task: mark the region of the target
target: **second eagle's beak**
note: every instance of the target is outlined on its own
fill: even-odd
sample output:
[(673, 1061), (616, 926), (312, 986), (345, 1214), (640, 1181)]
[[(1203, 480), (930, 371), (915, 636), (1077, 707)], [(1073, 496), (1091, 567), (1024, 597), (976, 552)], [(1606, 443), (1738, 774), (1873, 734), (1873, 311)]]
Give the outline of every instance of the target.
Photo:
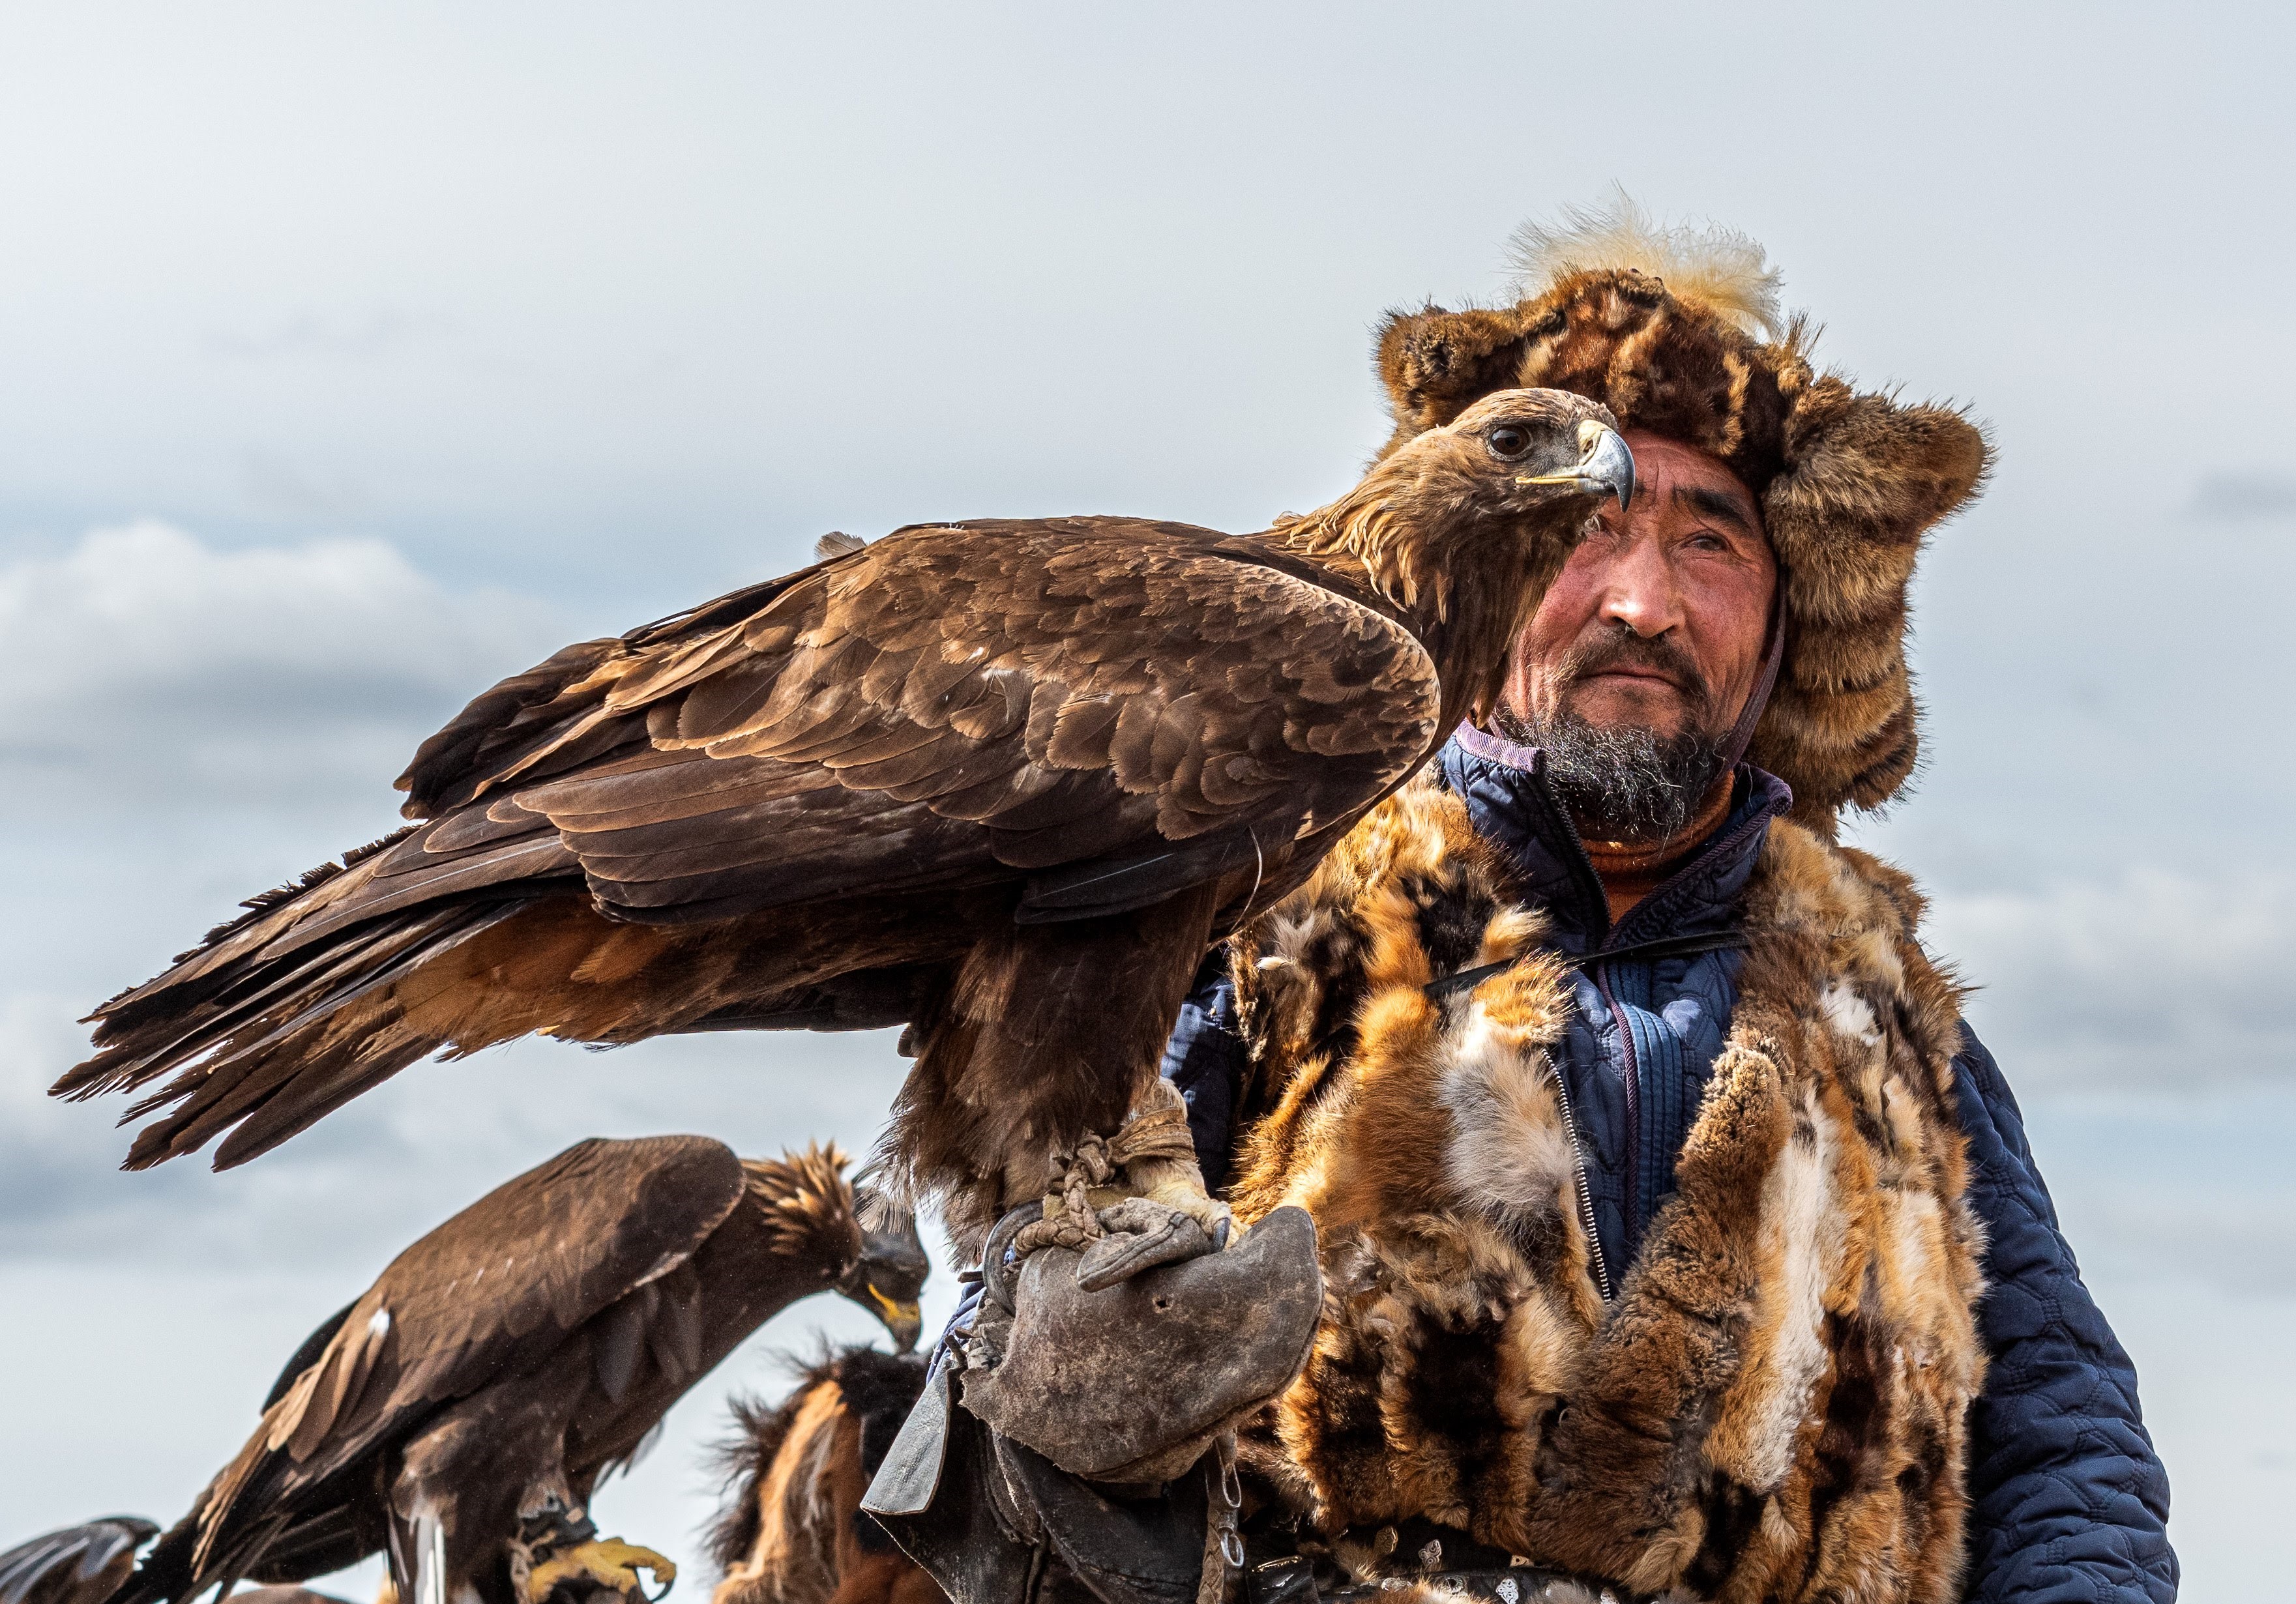
[(889, 1297), (873, 1284), (865, 1289), (896, 1342), (896, 1351), (905, 1354), (913, 1351), (921, 1333), (922, 1321), (920, 1305), (914, 1301), (898, 1301)]
[(1566, 472), (1519, 478), (1517, 483), (1529, 485), (1565, 485), (1583, 491), (1616, 496), (1622, 511), (1630, 505), (1636, 487), (1635, 466), (1631, 453), (1618, 430), (1589, 419), (1581, 423), (1578, 435), (1583, 454), (1577, 467)]

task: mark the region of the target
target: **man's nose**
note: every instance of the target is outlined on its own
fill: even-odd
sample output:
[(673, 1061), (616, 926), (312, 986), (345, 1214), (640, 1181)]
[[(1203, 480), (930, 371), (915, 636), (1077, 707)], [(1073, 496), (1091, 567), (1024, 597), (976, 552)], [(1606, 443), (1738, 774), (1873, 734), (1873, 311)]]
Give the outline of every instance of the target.
[(1641, 638), (1655, 638), (1684, 622), (1678, 595), (1657, 538), (1647, 536), (1620, 543), (1604, 573), (1601, 619), (1629, 627)]

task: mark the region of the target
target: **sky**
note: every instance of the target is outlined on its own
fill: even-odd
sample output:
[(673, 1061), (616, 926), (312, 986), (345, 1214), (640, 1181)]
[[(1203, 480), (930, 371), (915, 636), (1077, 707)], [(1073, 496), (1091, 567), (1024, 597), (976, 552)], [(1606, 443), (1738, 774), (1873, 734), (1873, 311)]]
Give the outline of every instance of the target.
[[(0, 11), (0, 1368), (26, 1379), (0, 1422), (0, 1543), (113, 1510), (172, 1519), (245, 1436), (277, 1365), (403, 1245), (496, 1183), (582, 1136), (697, 1129), (758, 1152), (820, 1137), (865, 1150), (901, 1073), (889, 1037), (705, 1037), (597, 1053), (538, 1043), (412, 1071), (250, 1167), (120, 1174), (114, 1108), (46, 1101), (94, 1002), (152, 974), (243, 897), (392, 827), (391, 781), (421, 738), (500, 675), (803, 561), (818, 535), (967, 516), (1129, 511), (1245, 530), (1342, 491), (1385, 432), (1368, 347), (1383, 310), (1497, 299), (1513, 226), (1623, 188), (1663, 217), (1726, 222), (1763, 241), (1831, 364), (1865, 384), (1969, 405), (2000, 452), (1984, 499), (1935, 536), (1915, 595), (1926, 765), (1915, 794), (1852, 836), (1915, 871), (1931, 896), (1931, 939), (1976, 987), (1969, 1010), (2018, 1092), (2070, 1239), (2133, 1355), (2171, 1477), (2190, 1597), (2276, 1598), (2276, 1515), (2296, 1494), (2296, 884), (2287, 605), (2296, 588), (2296, 306), (2284, 291), (2296, 219), (2279, 194), (2296, 152), (2285, 8), (1196, 5), (317, 7), (222, 0), (204, 7), (21, 5)], [(726, 1393), (785, 1387), (775, 1354), (867, 1335), (858, 1313), (814, 1301), (780, 1318), (682, 1403), (654, 1455), (597, 1501), (605, 1526), (694, 1561)]]

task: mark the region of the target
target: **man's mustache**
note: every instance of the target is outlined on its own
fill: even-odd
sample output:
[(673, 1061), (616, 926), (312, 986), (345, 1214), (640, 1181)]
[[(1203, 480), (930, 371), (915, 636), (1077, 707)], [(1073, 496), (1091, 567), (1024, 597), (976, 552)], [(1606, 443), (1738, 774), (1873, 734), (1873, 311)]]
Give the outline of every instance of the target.
[(1702, 712), (1711, 707), (1711, 690), (1687, 651), (1668, 634), (1645, 638), (1621, 626), (1572, 648), (1560, 665), (1556, 681), (1565, 696), (1587, 679), (1601, 673), (1626, 670), (1653, 674), (1671, 682)]

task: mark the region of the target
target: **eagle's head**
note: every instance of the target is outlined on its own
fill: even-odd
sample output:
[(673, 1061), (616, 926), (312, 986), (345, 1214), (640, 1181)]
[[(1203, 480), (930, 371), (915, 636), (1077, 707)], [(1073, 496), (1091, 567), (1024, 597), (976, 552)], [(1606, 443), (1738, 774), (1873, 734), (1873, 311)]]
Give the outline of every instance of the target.
[(1377, 462), (1349, 495), (1312, 514), (1279, 522), (1276, 533), (1294, 550), (1360, 565), (1365, 583), (1407, 614), (1413, 629), (1435, 651), (1449, 703), (1456, 692), (1480, 712), (1495, 693), (1507, 648), (1604, 499), (1629, 502), (1635, 487), (1634, 460), (1606, 407), (1587, 397), (1562, 390), (1521, 388), (1487, 395), (1447, 425), (1421, 432)]
[(1480, 399), (1448, 425), (1428, 430), (1379, 461), (1349, 495), (1312, 514), (1279, 520), (1277, 530), (1293, 547), (1351, 555), (1363, 563), (1375, 589), (1431, 624), (1447, 620), (1462, 590), (1506, 577), (1550, 557), (1558, 565), (1602, 502), (1615, 495), (1624, 505), (1635, 492), (1634, 461), (1607, 408), (1588, 398), (1561, 390), (1526, 389), (1496, 392)]
[(1466, 410), (1453, 423), (1417, 437), (1427, 443), (1423, 475), (1448, 469), (1493, 516), (1529, 516), (1560, 510), (1581, 517), (1614, 495), (1624, 508), (1635, 490), (1635, 463), (1611, 414), (1603, 405), (1567, 391), (1531, 389), (1495, 392)]
[(919, 1297), (931, 1270), (914, 1214), (869, 1185), (856, 1186), (856, 1216), (862, 1228), (862, 1253), (838, 1284), (838, 1290), (875, 1313), (892, 1335), (898, 1353), (913, 1350), (922, 1328)]
[(835, 1144), (816, 1144), (777, 1159), (743, 1159), (750, 1199), (762, 1211), (777, 1255), (795, 1265), (808, 1265), (823, 1282), (880, 1319), (903, 1353), (912, 1350), (922, 1329), (918, 1297), (931, 1268), (913, 1213), (875, 1188), (847, 1175), (848, 1158)]

